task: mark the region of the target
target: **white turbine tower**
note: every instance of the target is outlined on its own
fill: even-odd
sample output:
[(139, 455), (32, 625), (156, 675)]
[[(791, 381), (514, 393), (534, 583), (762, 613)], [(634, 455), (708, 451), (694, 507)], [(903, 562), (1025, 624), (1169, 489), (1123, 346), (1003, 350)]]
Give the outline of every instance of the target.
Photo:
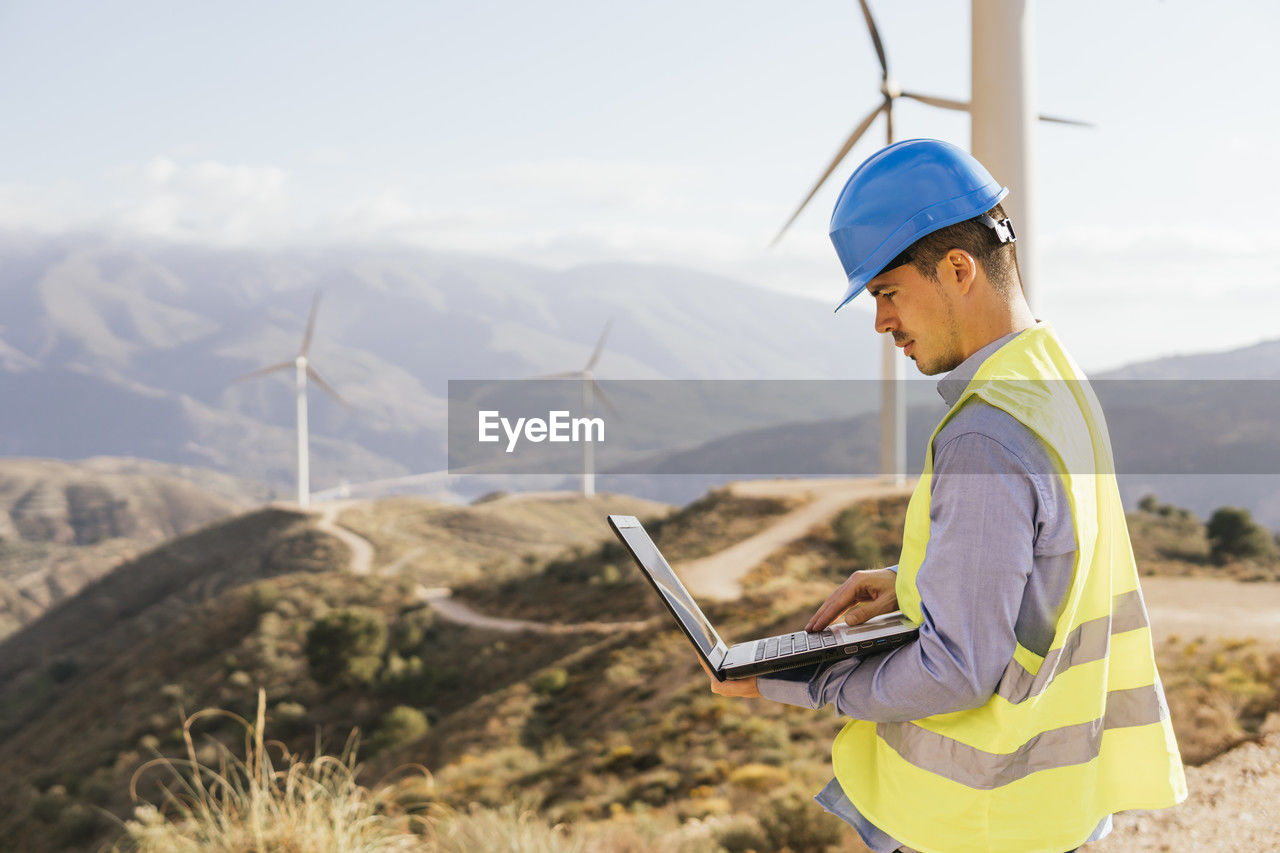
[(297, 355), (293, 360), (276, 364), (247, 373), (233, 381), (238, 382), (293, 368), (295, 377), (297, 437), (297, 501), (299, 506), (304, 508), (310, 505), (309, 444), (307, 398), (307, 384), (308, 378), (345, 407), (349, 407), (345, 400), (311, 367), (308, 358), (320, 296), (318, 291), (313, 298), (303, 339)]
[[(897, 99), (906, 98), (940, 108), (968, 112), (971, 108), (969, 102), (905, 91), (890, 77), (885, 51), (867, 0), (858, 0), (882, 71), (880, 90), (882, 102), (857, 125), (808, 194), (777, 234), (770, 245), (776, 244), (875, 120), (883, 113), (886, 119), (886, 145), (894, 143), (893, 106)], [(892, 337), (885, 335), (882, 344), (881, 426), (881, 470), (883, 475), (900, 484), (905, 478), (905, 401), (902, 393), (903, 359), (898, 356)], [(1039, 120), (1073, 125), (1092, 126), (1087, 123), (1069, 119), (1040, 115)], [(1027, 193), (1026, 185), (1013, 189)], [(979, 33), (979, 25), (974, 23), (974, 34)], [(1026, 0), (1004, 0), (1020, 4)], [(1015, 228), (1022, 230), (1015, 219)], [(979, 78), (975, 75), (975, 85)]]
[[(587, 363), (582, 370), (532, 377), (538, 379), (582, 379), (582, 395), (583, 417), (589, 417), (594, 408), (595, 397), (599, 396), (600, 401), (615, 415), (619, 414), (594, 378), (594, 369), (601, 355), (613, 322), (610, 317)], [(593, 442), (589, 441), (582, 441), (583, 463), (582, 492), (585, 497), (591, 497), (595, 494)]]

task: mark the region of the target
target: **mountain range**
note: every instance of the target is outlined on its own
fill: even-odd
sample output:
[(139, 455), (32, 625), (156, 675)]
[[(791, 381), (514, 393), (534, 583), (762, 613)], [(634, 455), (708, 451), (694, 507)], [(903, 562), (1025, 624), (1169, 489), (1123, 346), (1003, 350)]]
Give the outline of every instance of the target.
[[(346, 409), (311, 389), (312, 484), (318, 490), (442, 470), (446, 466), (448, 382), (461, 379), (510, 380), (579, 369), (586, 364), (607, 321), (615, 322), (595, 371), (605, 384), (618, 379), (872, 379), (879, 374), (879, 340), (852, 325), (866, 318), (831, 314), (829, 305), (690, 270), (656, 265), (608, 264), (553, 270), (492, 258), (394, 248), (239, 250), (115, 241), (84, 234), (37, 239), (0, 234), (0, 390), (9, 404), (0, 409), (0, 455), (77, 459), (100, 455), (135, 457), (229, 473), (287, 493), (294, 476), (294, 406), (291, 374), (233, 382), (247, 372), (289, 359), (297, 352), (313, 294), (323, 293), (311, 354), (313, 364), (351, 405)], [(1123, 481), (1128, 500), (1150, 490), (1202, 513), (1226, 502), (1247, 506), (1271, 523), (1280, 523), (1280, 496), (1263, 436), (1274, 422), (1266, 380), (1280, 377), (1280, 340), (1226, 352), (1179, 356), (1131, 365), (1094, 377), (1113, 381), (1252, 379), (1245, 414), (1225, 416), (1211, 406), (1181, 406), (1175, 432), (1167, 410), (1149, 405), (1109, 408), (1118, 447), (1159, 456)], [(689, 432), (691, 441), (628, 467), (648, 475), (610, 482), (607, 488), (681, 503), (733, 474), (767, 473), (743, 468), (707, 473), (708, 459), (732, 459), (744, 444), (781, 460), (807, 459), (805, 472), (873, 469), (877, 419), (871, 414), (838, 417), (833, 411), (805, 411), (798, 425), (752, 428), (744, 421), (737, 437)], [(500, 478), (454, 483), (446, 496), (473, 498), (485, 491), (523, 487)], [(656, 428), (685, 429), (700, 422), (695, 407), (676, 406)], [(698, 454), (702, 475), (678, 476), (680, 455)], [(1203, 477), (1219, 457), (1231, 477)], [(927, 405), (913, 420), (927, 423), (935, 408)], [(907, 456), (922, 443), (913, 425)], [(863, 438), (859, 448), (846, 448), (851, 434)], [(1159, 447), (1144, 438), (1162, 434)]]
[(0, 412), (0, 454), (74, 459), (97, 455), (129, 456), (207, 467), (283, 486), (292, 483), (294, 463), (292, 375), (232, 384), (238, 376), (292, 358), (298, 350), (312, 296), (323, 293), (311, 354), (313, 365), (351, 405), (349, 412), (312, 389), (311, 436), (313, 485), (316, 489), (444, 468), (447, 380), (452, 379), (513, 379), (582, 368), (609, 318), (616, 321), (596, 372), (612, 378), (851, 378), (875, 375), (877, 343), (820, 303), (681, 268), (614, 264), (555, 271), (493, 259), (393, 249), (348, 249), (257, 251), (120, 243), (81, 235), (47, 240), (0, 236), (0, 392), (9, 403)]

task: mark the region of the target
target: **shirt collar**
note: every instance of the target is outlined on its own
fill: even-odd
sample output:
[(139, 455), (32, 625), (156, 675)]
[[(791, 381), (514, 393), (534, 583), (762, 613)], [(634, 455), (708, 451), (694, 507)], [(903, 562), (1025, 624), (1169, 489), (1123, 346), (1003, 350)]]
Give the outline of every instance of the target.
[(937, 390), (948, 407), (954, 406), (985, 360), (1021, 332), (1015, 331), (993, 341), (978, 350), (938, 381)]

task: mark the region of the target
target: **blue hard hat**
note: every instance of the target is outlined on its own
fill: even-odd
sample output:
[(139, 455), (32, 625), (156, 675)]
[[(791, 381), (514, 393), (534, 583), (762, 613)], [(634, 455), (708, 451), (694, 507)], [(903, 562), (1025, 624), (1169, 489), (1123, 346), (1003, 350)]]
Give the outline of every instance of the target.
[(985, 214), (1008, 194), (1008, 189), (1001, 186), (973, 156), (957, 146), (935, 139), (908, 139), (883, 148), (863, 162), (849, 178), (837, 201), (830, 224), (830, 236), (847, 276), (849, 287), (837, 310), (859, 294), (888, 263), (921, 237), (944, 227)]

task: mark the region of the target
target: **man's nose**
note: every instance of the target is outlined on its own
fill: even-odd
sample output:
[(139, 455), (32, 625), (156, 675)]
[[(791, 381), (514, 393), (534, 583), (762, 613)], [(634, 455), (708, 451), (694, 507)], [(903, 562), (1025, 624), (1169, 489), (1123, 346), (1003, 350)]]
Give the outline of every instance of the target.
[(896, 327), (896, 318), (893, 314), (887, 302), (877, 299), (874, 325), (875, 329), (878, 333), (891, 333)]

